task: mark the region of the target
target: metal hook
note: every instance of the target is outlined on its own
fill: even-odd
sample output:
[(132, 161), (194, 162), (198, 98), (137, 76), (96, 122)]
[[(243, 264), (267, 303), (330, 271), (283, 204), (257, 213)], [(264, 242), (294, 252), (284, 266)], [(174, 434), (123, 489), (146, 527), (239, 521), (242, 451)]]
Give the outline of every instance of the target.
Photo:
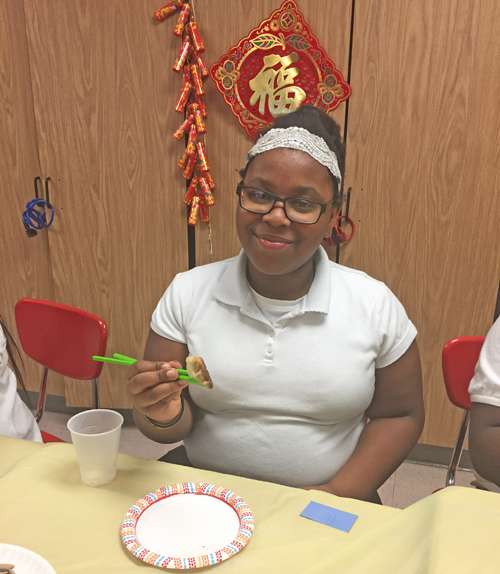
[[(349, 187), (347, 192), (346, 207), (345, 217), (347, 221), (347, 219), (349, 215), (350, 199), (352, 188), (353, 187)], [(336, 263), (339, 263), (340, 255), (340, 242), (336, 247)], [(340, 219), (339, 223), (339, 227), (341, 227), (342, 222)], [(343, 215), (341, 210), (340, 215)]]
[(347, 219), (349, 215), (350, 198), (351, 196), (352, 187), (349, 187), (348, 190), (347, 194), (346, 207), (346, 211), (345, 215)]
[(45, 199), (47, 203), (49, 206), (51, 205), (49, 199), (49, 189), (48, 182), (52, 180), (50, 179), (52, 178), (48, 177), (45, 180)]
[(37, 199), (39, 198), (38, 189), (38, 182), (39, 180), (41, 185), (41, 178), (42, 177), (38, 176), (34, 178), (34, 184), (35, 194), (35, 198)]

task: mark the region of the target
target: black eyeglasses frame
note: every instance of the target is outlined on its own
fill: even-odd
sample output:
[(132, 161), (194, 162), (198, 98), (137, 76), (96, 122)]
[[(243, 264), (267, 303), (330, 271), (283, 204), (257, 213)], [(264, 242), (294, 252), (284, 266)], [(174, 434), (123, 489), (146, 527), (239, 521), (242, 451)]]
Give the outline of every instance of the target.
[[(281, 198), (270, 192), (256, 187), (239, 184), (237, 187), (236, 194), (238, 195), (240, 207), (246, 211), (260, 215), (266, 215), (274, 209), (277, 201), (282, 202), (285, 215), (290, 221), (301, 224), (310, 225), (317, 223), (330, 204), (334, 205), (335, 199), (334, 199), (326, 203), (322, 203), (306, 198), (298, 198), (294, 197), (288, 198)], [(303, 199), (320, 206), (321, 208), (318, 216), (316, 220), (312, 222), (299, 221), (290, 217), (287, 212), (286, 207), (286, 202), (290, 200), (296, 200), (298, 199)], [(265, 212), (258, 212), (250, 210), (242, 205), (241, 193), (244, 188), (263, 192), (273, 197), (274, 200), (269, 210)]]

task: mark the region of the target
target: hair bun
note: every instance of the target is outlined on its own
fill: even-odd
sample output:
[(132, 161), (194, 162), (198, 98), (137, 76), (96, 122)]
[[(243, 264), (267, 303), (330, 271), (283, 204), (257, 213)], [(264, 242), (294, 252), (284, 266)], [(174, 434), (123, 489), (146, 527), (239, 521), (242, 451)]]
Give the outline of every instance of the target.
[(336, 154), (341, 174), (343, 179), (345, 168), (345, 146), (338, 123), (326, 113), (322, 110), (312, 105), (303, 105), (295, 111), (276, 118), (272, 125), (263, 132), (265, 133), (273, 128), (301, 127), (322, 138), (327, 144), (329, 148)]

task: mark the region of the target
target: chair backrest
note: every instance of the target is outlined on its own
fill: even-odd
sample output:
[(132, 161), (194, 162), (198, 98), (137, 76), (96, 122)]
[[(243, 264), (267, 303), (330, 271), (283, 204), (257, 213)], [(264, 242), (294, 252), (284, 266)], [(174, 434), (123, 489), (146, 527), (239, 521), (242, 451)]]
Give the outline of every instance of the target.
[(468, 388), (474, 372), (485, 337), (461, 337), (449, 341), (444, 347), (442, 353), (442, 362), (443, 374), (446, 390), (450, 401), (456, 406), (466, 410), (470, 410), (471, 406), (470, 396), (468, 392)]
[(105, 355), (107, 339), (107, 329), (105, 323), (98, 317), (79, 309), (72, 307), (47, 301), (23, 298), (15, 306), (16, 323), (22, 348), (29, 357), (51, 370), (71, 378), (88, 380), (98, 378), (101, 372), (103, 363), (92, 360), (93, 355)]

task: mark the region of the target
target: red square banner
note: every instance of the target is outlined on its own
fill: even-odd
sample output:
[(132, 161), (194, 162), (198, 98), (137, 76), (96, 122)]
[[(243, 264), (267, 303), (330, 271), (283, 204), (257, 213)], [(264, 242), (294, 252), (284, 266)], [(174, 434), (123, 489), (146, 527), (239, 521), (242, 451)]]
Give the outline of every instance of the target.
[(210, 67), (210, 74), (234, 114), (249, 136), (253, 139), (278, 116), (295, 110), (303, 104), (311, 104), (329, 113), (350, 96), (352, 90), (312, 33), (294, 1), (287, 0), (246, 37), (241, 40), (214, 64)]

